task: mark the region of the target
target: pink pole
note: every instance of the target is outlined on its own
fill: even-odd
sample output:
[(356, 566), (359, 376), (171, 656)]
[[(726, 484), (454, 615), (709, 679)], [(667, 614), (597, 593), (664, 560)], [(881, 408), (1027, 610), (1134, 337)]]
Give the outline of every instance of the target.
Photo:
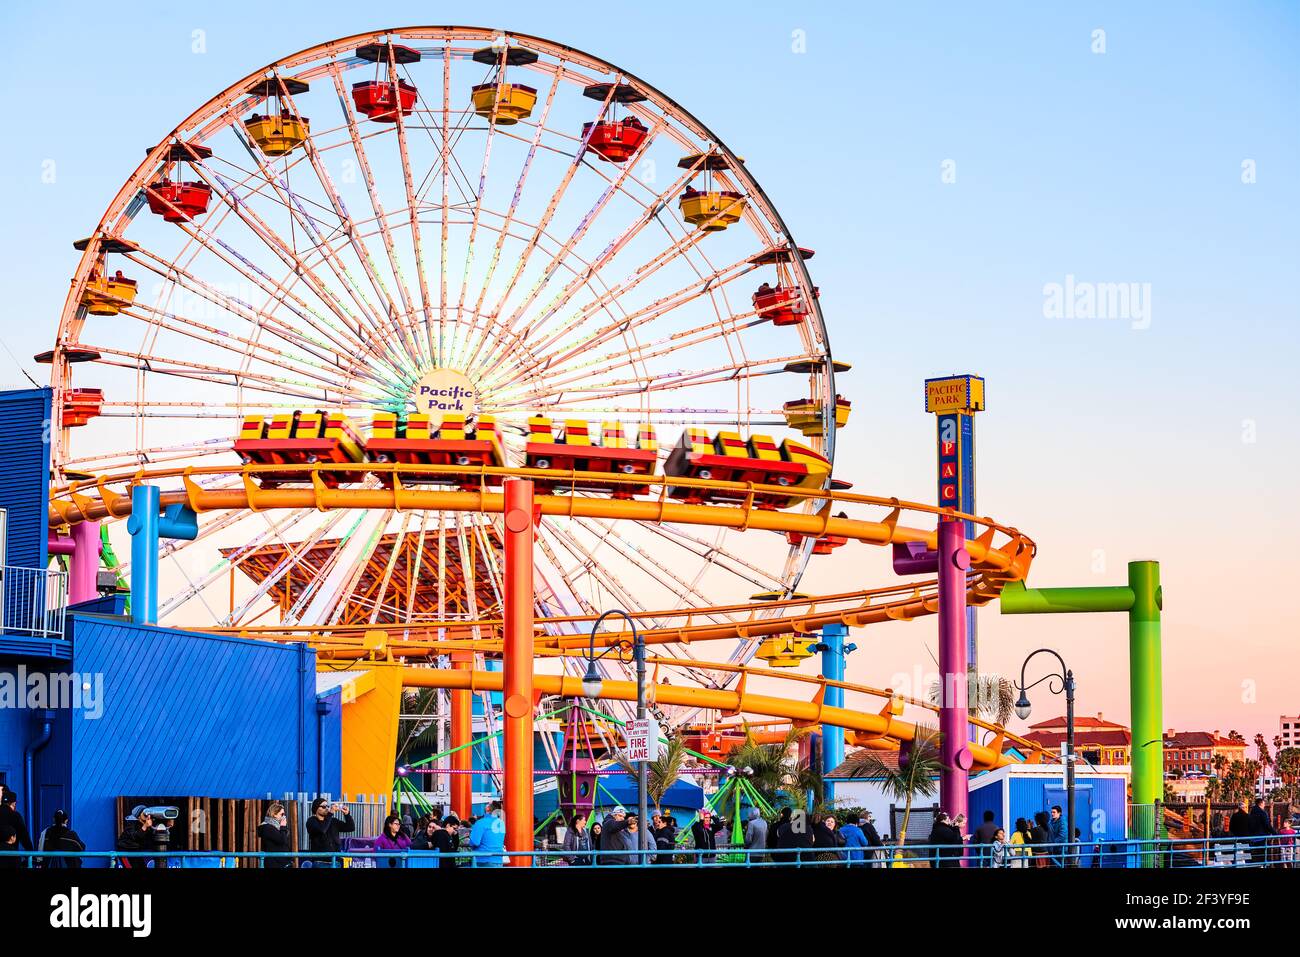
[(68, 602), (73, 604), (98, 597), (97, 576), (99, 568), (101, 543), (100, 534), (100, 523), (96, 521), (84, 521), (72, 526), (72, 538), (74, 545), (70, 563)]
[(939, 667), (941, 679), (941, 706), (940, 710), (941, 758), (944, 765), (940, 788), (942, 808), (955, 818), (959, 814), (968, 815), (968, 779), (973, 757), (968, 746), (968, 709), (966, 619), (967, 570), (970, 565), (970, 557), (964, 546), (964, 521), (941, 519), (938, 528), (938, 599)]

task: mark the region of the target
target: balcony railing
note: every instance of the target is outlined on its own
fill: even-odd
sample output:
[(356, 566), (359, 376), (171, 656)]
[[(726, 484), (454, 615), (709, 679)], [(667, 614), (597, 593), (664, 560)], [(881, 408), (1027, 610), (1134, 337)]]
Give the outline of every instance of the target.
[(1, 565), (0, 570), (0, 633), (46, 638), (63, 638), (66, 607), (66, 574), (59, 570)]

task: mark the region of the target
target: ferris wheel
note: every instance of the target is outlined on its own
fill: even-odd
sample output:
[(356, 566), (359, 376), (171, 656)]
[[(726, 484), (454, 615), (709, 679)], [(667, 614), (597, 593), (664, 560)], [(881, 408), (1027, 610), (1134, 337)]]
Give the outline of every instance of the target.
[[(696, 451), (823, 464), (801, 480), (829, 489), (836, 431), (847, 415), (817, 298), (801, 250), (741, 159), (686, 110), (641, 79), (601, 59), (544, 39), (480, 28), (421, 27), (347, 37), (287, 56), (214, 96), (150, 149), (86, 240), (48, 360), (55, 392), (55, 481), (161, 466), (231, 465), (232, 473), (200, 479), (216, 488), (239, 484), (239, 463), (273, 461), (275, 441), (310, 434), (349, 460), (386, 460), (385, 440), (477, 441), (492, 464), (545, 468), (578, 446), (595, 448), (621, 471), (665, 469)], [(163, 552), (159, 621), (177, 625), (374, 625), (481, 619), (500, 614), (501, 517), (463, 512), (229, 511), (207, 517), (195, 541), (168, 543)], [(538, 612), (542, 617), (716, 607), (792, 592), (819, 542), (769, 533), (547, 515), (536, 541)], [(731, 659), (749, 659), (755, 643), (741, 640)], [(381, 476), (353, 474), (339, 481), (376, 484)], [(610, 495), (597, 485), (572, 494)]]

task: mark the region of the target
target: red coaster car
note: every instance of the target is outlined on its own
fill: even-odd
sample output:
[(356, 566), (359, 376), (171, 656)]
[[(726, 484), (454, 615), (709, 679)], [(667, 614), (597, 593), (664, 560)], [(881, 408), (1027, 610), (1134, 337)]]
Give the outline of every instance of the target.
[[(754, 435), (746, 442), (735, 432), (722, 431), (711, 439), (705, 430), (688, 428), (665, 462), (665, 475), (726, 482), (749, 483), (795, 488), (821, 488), (831, 465), (826, 459), (811, 449), (788, 440), (777, 446), (770, 436)], [(704, 487), (669, 486), (668, 495), (692, 504), (744, 502), (749, 496), (748, 490)], [(764, 509), (783, 509), (798, 503), (802, 498), (771, 492), (761, 492), (754, 495), (754, 505)]]
[[(615, 423), (603, 423), (600, 445), (592, 444), (587, 421), (567, 420), (559, 435), (552, 435), (552, 420), (541, 415), (529, 418), (530, 440), (525, 446), (526, 465), (530, 468), (635, 475), (650, 475), (654, 473), (658, 455), (658, 445), (653, 426), (641, 425), (635, 447), (630, 447), (621, 427)], [(551, 482), (544, 479), (533, 479), (539, 492), (546, 493), (569, 490), (604, 492), (616, 499), (629, 499), (636, 495), (649, 494), (649, 485), (601, 481), (591, 478), (574, 480), (566, 478)]]
[[(291, 413), (278, 413), (265, 419), (260, 416), (246, 416), (233, 449), (245, 463), (264, 465), (332, 463), (357, 463), (365, 461), (366, 449), (364, 441), (356, 427), (343, 413), (318, 411), (309, 413), (297, 410)], [(263, 488), (273, 488), (285, 483), (311, 484), (311, 473), (305, 470), (256, 472), (255, 478)], [(323, 471), (318, 472), (323, 483), (332, 489), (343, 483), (360, 481), (364, 474), (359, 470)]]
[[(501, 486), (501, 475), (483, 475), (476, 470), (482, 467), (502, 467), (505, 463), (495, 419), (489, 415), (478, 416), (474, 428), (467, 431), (465, 415), (458, 413), (445, 414), (439, 429), (432, 430), (428, 414), (412, 414), (403, 419), (393, 412), (375, 412), (367, 448), (371, 461), (405, 464), (454, 465), (474, 469), (461, 476), (443, 473), (398, 472), (403, 484), (438, 484), (455, 485), (464, 490), (474, 490), (482, 485)], [(388, 488), (393, 484), (391, 470), (375, 473)]]

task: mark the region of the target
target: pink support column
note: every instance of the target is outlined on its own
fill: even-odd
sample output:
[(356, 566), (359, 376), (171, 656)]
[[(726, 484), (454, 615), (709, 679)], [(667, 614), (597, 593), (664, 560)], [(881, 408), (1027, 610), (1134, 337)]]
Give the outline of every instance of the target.
[(101, 549), (100, 526), (99, 521), (83, 521), (72, 526), (71, 534), (74, 546), (70, 562), (68, 601), (72, 604), (92, 599), (98, 596), (97, 583)]
[(941, 755), (944, 767), (941, 778), (941, 807), (955, 817), (959, 814), (968, 815), (968, 776), (974, 760), (967, 742), (968, 714), (966, 620), (967, 571), (971, 559), (964, 546), (964, 522), (944, 518), (938, 525), (938, 599), (939, 667), (941, 679), (941, 706), (940, 713)]

